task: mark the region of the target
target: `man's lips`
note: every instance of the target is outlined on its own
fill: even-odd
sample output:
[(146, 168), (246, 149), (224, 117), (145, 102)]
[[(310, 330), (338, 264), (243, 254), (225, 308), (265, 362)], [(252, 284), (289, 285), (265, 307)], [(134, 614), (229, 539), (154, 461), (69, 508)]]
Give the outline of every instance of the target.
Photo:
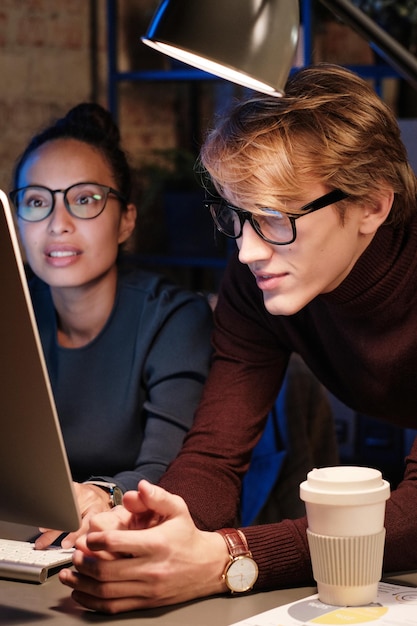
[(274, 274), (263, 272), (252, 272), (256, 280), (257, 286), (262, 290), (267, 290), (277, 288), (284, 278), (288, 275), (287, 272), (273, 273)]

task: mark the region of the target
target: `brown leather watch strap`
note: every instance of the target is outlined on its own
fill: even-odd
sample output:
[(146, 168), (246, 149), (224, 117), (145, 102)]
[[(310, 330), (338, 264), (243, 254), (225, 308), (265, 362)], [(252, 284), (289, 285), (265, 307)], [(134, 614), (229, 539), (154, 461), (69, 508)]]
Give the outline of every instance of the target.
[(241, 556), (252, 556), (245, 536), (243, 532), (239, 530), (231, 528), (228, 528), (215, 531), (222, 535), (226, 543), (231, 557), (234, 558)]

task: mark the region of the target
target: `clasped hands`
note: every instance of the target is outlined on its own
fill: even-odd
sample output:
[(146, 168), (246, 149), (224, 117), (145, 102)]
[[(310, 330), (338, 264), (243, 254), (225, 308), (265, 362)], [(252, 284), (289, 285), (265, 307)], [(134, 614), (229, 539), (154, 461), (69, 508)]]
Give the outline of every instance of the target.
[(73, 560), (74, 569), (64, 569), (58, 574), (61, 582), (73, 589), (72, 598), (86, 608), (112, 614), (131, 610), (172, 604), (200, 597), (226, 592), (227, 588), (221, 577), (229, 558), (224, 539), (217, 533), (198, 530), (183, 499), (143, 480), (139, 484), (137, 492), (131, 491), (124, 494), (123, 505), (90, 518), (88, 531), (77, 539)]

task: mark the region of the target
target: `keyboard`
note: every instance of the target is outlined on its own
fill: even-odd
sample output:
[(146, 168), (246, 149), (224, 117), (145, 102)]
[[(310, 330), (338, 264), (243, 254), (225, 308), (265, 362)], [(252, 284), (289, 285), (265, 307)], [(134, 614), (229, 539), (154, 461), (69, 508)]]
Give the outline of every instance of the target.
[(35, 550), (32, 542), (4, 539), (0, 539), (0, 578), (5, 578), (30, 582), (43, 583), (53, 574), (63, 567), (71, 565), (73, 549), (64, 549), (52, 546), (44, 550)]

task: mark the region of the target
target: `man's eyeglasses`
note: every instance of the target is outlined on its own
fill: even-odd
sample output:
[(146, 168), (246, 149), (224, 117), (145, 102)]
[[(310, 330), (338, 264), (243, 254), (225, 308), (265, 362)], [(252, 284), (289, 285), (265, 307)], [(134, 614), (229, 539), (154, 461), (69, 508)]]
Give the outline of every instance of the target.
[(311, 213), (348, 197), (343, 191), (336, 189), (305, 205), (301, 208), (299, 214), (288, 214), (274, 209), (263, 208), (260, 213), (253, 213), (231, 205), (219, 197), (212, 201), (205, 201), (204, 206), (210, 210), (213, 219), (218, 230), (230, 238), (237, 239), (241, 237), (245, 221), (247, 220), (261, 238), (269, 243), (277, 245), (288, 245), (296, 240), (296, 220), (305, 215)]
[(65, 207), (72, 216), (82, 219), (93, 219), (99, 216), (105, 208), (108, 196), (111, 194), (115, 196), (125, 205), (126, 201), (118, 191), (111, 187), (95, 183), (85, 182), (75, 184), (64, 190), (60, 189), (52, 190), (43, 186), (28, 186), (10, 191), (10, 197), (16, 209), (18, 217), (28, 222), (37, 222), (46, 219), (53, 211), (55, 204), (55, 197), (57, 193), (62, 193)]

